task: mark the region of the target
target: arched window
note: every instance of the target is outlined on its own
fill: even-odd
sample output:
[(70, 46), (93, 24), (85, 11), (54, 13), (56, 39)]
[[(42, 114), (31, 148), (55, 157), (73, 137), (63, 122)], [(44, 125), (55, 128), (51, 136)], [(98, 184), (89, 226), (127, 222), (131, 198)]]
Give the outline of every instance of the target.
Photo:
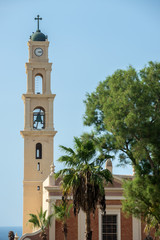
[(36, 146), (36, 159), (42, 159), (42, 144), (41, 143), (37, 143)]
[(36, 75), (35, 78), (35, 94), (42, 94), (43, 89), (42, 88), (42, 84), (43, 80), (41, 75)]
[(43, 108), (39, 107), (37, 108), (35, 108), (33, 112), (33, 128), (39, 130), (44, 129), (45, 127), (45, 112)]

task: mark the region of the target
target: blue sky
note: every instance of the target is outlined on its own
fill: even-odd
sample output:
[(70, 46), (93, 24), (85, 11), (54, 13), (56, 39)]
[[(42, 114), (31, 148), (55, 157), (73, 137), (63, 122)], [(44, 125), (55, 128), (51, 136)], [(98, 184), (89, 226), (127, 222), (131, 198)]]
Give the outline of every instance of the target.
[[(36, 23), (33, 18), (38, 14), (44, 19), (40, 24), (41, 31), (47, 35), (50, 42), (49, 55), (50, 62), (53, 62), (52, 81), (52, 92), (56, 94), (56, 98), (54, 104), (54, 120), (55, 128), (58, 132), (55, 138), (54, 151), (54, 158), (57, 171), (61, 166), (55, 162), (60, 155), (58, 145), (72, 146), (73, 140), (73, 136), (78, 136), (87, 129), (83, 125), (83, 115), (85, 111), (85, 107), (83, 102), (86, 93), (94, 91), (99, 82), (103, 80), (117, 69), (124, 69), (131, 65), (137, 69), (141, 69), (149, 61), (159, 61), (160, 57), (160, 2), (156, 0), (64, 0), (0, 0), (0, 29), (1, 33), (0, 42), (0, 84), (1, 88), (0, 101), (0, 111), (1, 109), (0, 126), (1, 135), (0, 142), (1, 147), (0, 168), (0, 186), (1, 190), (0, 207), (0, 226), (18, 226), (22, 225), (23, 165), (23, 140), (20, 134), (20, 130), (23, 130), (24, 122), (24, 106), (20, 96), (26, 92), (26, 83), (25, 64), (28, 60), (28, 49), (27, 42), (32, 32), (36, 30)], [(122, 169), (115, 167), (116, 161), (114, 164), (114, 173), (127, 174), (131, 174), (131, 168)]]

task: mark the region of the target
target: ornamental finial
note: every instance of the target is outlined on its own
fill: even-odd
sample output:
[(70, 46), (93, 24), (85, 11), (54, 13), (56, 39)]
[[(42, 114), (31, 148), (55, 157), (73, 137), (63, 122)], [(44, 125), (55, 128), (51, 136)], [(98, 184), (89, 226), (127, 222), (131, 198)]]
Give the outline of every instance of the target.
[(52, 176), (54, 173), (55, 167), (53, 163), (50, 167), (50, 175)]

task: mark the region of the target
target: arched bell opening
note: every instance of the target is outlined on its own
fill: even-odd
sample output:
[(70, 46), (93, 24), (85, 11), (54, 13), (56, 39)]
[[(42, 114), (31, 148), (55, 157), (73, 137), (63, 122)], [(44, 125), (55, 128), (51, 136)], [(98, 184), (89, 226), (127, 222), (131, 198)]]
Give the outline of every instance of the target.
[(39, 107), (38, 107), (34, 109), (33, 114), (33, 128), (39, 130), (44, 129), (45, 127), (45, 110), (43, 108)]
[(43, 92), (43, 76), (40, 74), (36, 74), (35, 79), (35, 94), (42, 94)]

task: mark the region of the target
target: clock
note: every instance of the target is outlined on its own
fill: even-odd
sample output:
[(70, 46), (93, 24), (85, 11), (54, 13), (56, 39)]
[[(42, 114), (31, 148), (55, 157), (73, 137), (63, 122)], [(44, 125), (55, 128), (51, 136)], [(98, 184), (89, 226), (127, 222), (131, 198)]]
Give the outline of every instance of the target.
[(43, 49), (40, 48), (36, 48), (34, 51), (35, 55), (39, 57), (43, 55)]

